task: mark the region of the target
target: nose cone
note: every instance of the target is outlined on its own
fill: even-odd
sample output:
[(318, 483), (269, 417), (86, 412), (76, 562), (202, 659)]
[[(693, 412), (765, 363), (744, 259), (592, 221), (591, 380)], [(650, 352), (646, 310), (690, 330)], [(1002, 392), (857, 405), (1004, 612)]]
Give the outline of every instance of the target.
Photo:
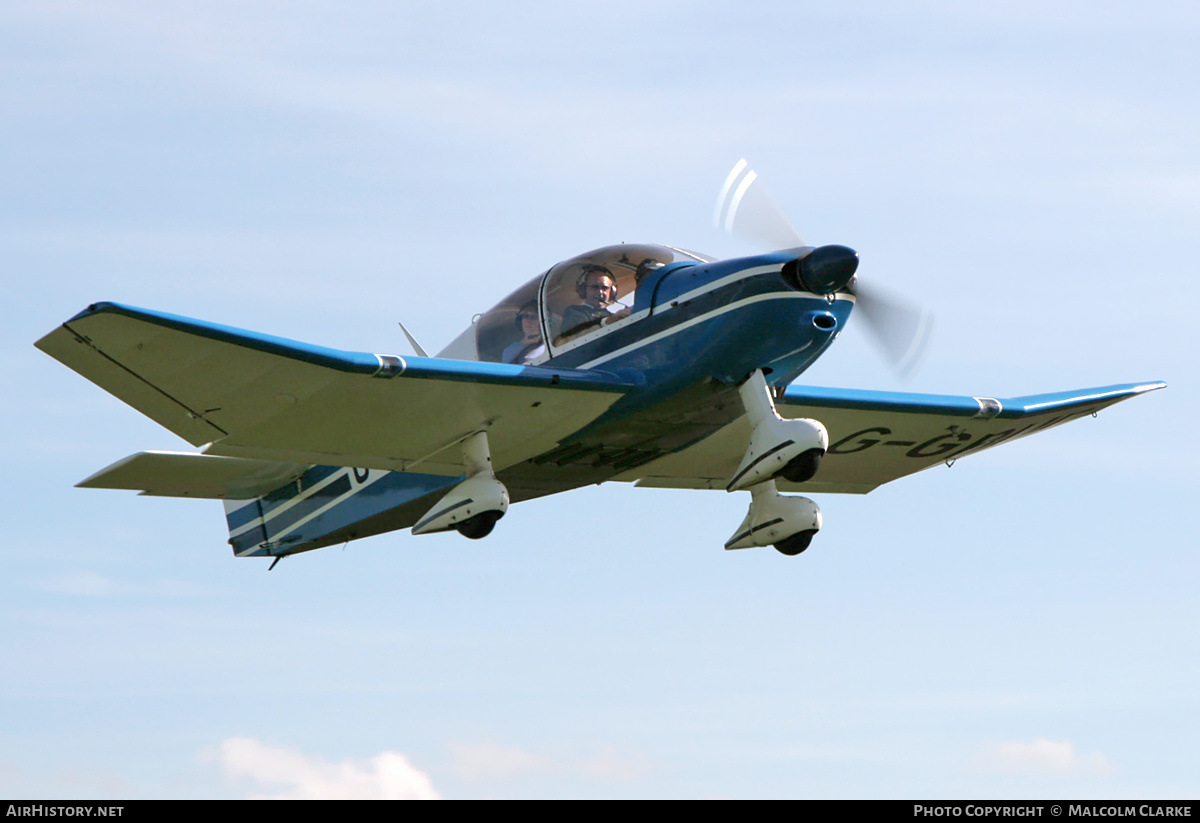
[(858, 255), (854, 250), (842, 245), (825, 245), (817, 248), (799, 262), (799, 273), (801, 281), (807, 290), (820, 294), (829, 294), (837, 291), (845, 286), (855, 274), (858, 264)]

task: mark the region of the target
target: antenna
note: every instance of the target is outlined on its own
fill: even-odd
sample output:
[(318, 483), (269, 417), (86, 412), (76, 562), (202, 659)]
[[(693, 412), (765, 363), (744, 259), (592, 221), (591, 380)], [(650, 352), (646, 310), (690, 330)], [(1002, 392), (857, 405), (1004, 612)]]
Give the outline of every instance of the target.
[(398, 321), (399, 326), (417, 355), (421, 357), (430, 357), (409, 331), (407, 330), (402, 322)]

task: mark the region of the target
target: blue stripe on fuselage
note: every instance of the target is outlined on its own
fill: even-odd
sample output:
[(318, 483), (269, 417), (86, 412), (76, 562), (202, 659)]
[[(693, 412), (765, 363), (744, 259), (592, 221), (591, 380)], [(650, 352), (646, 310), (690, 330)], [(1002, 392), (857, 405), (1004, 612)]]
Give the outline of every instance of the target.
[[(645, 394), (669, 393), (696, 380), (712, 376), (724, 382), (738, 382), (756, 367), (771, 370), (770, 382), (779, 386), (791, 382), (819, 356), (848, 320), (854, 299), (844, 294), (831, 304), (822, 296), (799, 291), (783, 279), (779, 269), (796, 256), (797, 251), (783, 251), (767, 255), (684, 267), (669, 273), (656, 284), (652, 310), (628, 323), (619, 323), (571, 349), (557, 353), (546, 365), (620, 373), (642, 387), (613, 407), (644, 406)], [(836, 328), (824, 330), (812, 326), (812, 315), (826, 312), (836, 317)]]
[(587, 344), (555, 356), (550, 362), (555, 366), (574, 368), (588, 368), (591, 363), (629, 346), (746, 298), (776, 292), (782, 295), (796, 295), (795, 290), (787, 287), (779, 277), (749, 276), (701, 293), (677, 305), (656, 306), (653, 312), (635, 322), (619, 327)]
[[(631, 404), (642, 405), (646, 392), (656, 395), (678, 391), (680, 387), (711, 376), (724, 382), (738, 382), (757, 367), (771, 370), (770, 383), (783, 386), (793, 380), (814, 362), (845, 325), (853, 306), (853, 300), (841, 298), (831, 303), (824, 298), (759, 281), (718, 288), (662, 314), (654, 314), (554, 358), (549, 365), (600, 369), (623, 376), (633, 369), (641, 387), (616, 403), (613, 410)], [(826, 331), (812, 325), (813, 315), (826, 314), (834, 316), (837, 326)]]

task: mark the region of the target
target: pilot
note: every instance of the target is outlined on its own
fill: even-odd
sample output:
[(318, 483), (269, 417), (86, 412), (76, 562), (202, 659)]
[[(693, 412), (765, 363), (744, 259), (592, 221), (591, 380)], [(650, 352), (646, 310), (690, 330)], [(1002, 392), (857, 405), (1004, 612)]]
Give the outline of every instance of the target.
[(545, 352), (545, 346), (542, 334), (535, 302), (531, 301), (521, 307), (517, 315), (516, 321), (521, 337), (504, 349), (501, 358), (502, 362), (523, 365), (542, 356)]
[(562, 332), (566, 334), (603, 321), (613, 316), (608, 308), (616, 302), (617, 292), (616, 280), (608, 268), (597, 264), (587, 264), (575, 287), (583, 303), (570, 306), (564, 311), (562, 319)]

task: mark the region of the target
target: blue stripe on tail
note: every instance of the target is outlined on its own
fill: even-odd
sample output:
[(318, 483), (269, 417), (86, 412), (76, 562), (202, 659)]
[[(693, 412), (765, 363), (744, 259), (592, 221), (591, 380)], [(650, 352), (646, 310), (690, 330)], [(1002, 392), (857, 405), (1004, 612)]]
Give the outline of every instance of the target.
[[(225, 505), (231, 545), (237, 557), (254, 557), (288, 555), (388, 530), (410, 526), (423, 510), (418, 507), (412, 512), (402, 511), (403, 507), (458, 483), (463, 477), (313, 465), (298, 479), (252, 501), (227, 501)], [(387, 528), (375, 528), (369, 522), (395, 510), (395, 516), (387, 520)]]

